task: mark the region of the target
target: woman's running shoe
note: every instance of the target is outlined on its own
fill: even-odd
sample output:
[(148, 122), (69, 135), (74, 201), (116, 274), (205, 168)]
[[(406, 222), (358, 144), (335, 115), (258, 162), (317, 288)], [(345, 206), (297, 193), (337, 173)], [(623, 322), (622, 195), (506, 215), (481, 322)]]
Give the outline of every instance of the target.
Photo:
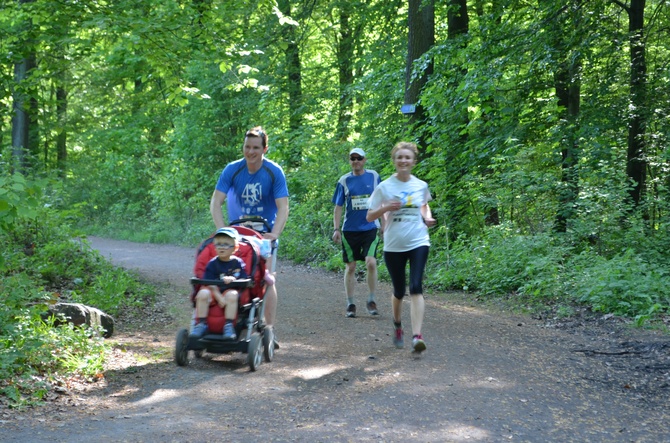
[(395, 328), (394, 326), (394, 330), (393, 343), (396, 348), (403, 348), (404, 346), (404, 339), (403, 337), (404, 333), (402, 328)]
[(413, 350), (418, 353), (422, 352), (426, 349), (426, 345), (421, 335), (420, 334), (418, 335), (414, 335), (412, 342), (413, 346)]

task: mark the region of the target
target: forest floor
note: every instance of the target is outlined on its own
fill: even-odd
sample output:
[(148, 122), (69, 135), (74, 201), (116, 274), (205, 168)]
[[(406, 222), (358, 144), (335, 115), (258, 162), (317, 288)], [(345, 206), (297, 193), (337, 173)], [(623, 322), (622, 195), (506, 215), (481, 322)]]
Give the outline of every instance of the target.
[(342, 275), (280, 261), (278, 268), (279, 303), (277, 333), (281, 346), (271, 363), (263, 363), (256, 372), (249, 372), (245, 354), (206, 355), (180, 368), (173, 361), (176, 331), (188, 326), (190, 311), (187, 301), (194, 249), (89, 238), (91, 245), (114, 263), (133, 270), (162, 287), (160, 298), (142, 320), (117, 319), (117, 330), (110, 340), (113, 346), (104, 377), (95, 383), (73, 380), (51, 395), (44, 406), (19, 411), (0, 408), (0, 441), (25, 442), (205, 442), (216, 441), (243, 442), (637, 442), (670, 442), (670, 336), (656, 331), (636, 329), (617, 317), (584, 315), (563, 320), (530, 318), (484, 307), (460, 293), (428, 293), (424, 328), (427, 350), (419, 356), (410, 353), (409, 302), (404, 303), (405, 349), (396, 349), (391, 342), (390, 288), (382, 282), (378, 291), (379, 316), (368, 316), (364, 308), (365, 283), (357, 284), (358, 318), (346, 318)]

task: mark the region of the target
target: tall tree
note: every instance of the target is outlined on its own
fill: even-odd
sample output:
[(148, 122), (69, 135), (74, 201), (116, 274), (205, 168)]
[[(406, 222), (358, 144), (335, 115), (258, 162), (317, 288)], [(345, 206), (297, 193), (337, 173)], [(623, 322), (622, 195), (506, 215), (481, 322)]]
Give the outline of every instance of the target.
[(28, 153), (37, 148), (35, 135), (36, 129), (37, 102), (34, 92), (34, 88), (30, 77), (36, 66), (36, 57), (32, 23), (28, 6), (35, 0), (19, 0), (19, 10), (23, 16), (23, 28), (21, 35), (24, 39), (22, 50), (21, 59), (15, 62), (14, 73), (15, 88), (13, 96), (12, 143), (13, 162), (14, 166), (19, 172), (26, 173), (29, 166)]
[(630, 104), (631, 114), (629, 115), (628, 132), (627, 163), (626, 172), (633, 185), (630, 190), (630, 196), (632, 203), (636, 206), (640, 204), (643, 194), (646, 182), (647, 162), (645, 149), (646, 145), (646, 133), (647, 119), (646, 115), (647, 105), (647, 76), (644, 15), (646, 0), (633, 0), (627, 5), (617, 0), (612, 1), (620, 6), (627, 12), (629, 20), (630, 72)]
[(56, 92), (57, 110), (56, 109), (58, 123), (57, 130), (56, 148), (57, 152), (57, 165), (58, 173), (61, 178), (65, 177), (66, 164), (67, 160), (67, 92), (64, 81), (61, 81), (57, 86)]
[[(562, 124), (561, 155), (561, 187), (559, 191), (559, 206), (556, 217), (554, 228), (556, 232), (566, 232), (568, 221), (574, 217), (574, 207), (577, 200), (579, 184), (579, 175), (577, 171), (579, 144), (577, 133), (580, 108), (581, 82), (581, 57), (579, 53), (579, 48), (572, 47), (568, 40), (576, 40), (582, 32), (580, 16), (582, 13), (581, 0), (557, 5), (551, 2), (546, 3), (550, 8), (545, 21), (548, 25), (552, 48), (557, 65), (554, 70), (554, 81), (560, 120)], [(553, 5), (560, 6), (556, 11)]]
[[(285, 45), (285, 58), (287, 77), (286, 85), (288, 92), (288, 99), (290, 139), (293, 139), (298, 132), (302, 125), (303, 115), (302, 78), (302, 68), (300, 56), (300, 49), (296, 27), (289, 23), (283, 23), (282, 26), (283, 41)], [(299, 144), (291, 142), (290, 162), (292, 167), (297, 167), (301, 164), (302, 158), (302, 151)], [(291, 0), (281, 0), (278, 2), (280, 11), (284, 17), (291, 17), (292, 13), (292, 9)]]
[[(462, 50), (467, 47), (467, 41), (464, 37), (469, 33), (469, 20), (466, 0), (450, 0), (448, 11), (448, 39), (458, 41), (457, 46)], [(467, 74), (467, 68), (459, 65), (455, 70), (455, 74), (456, 78), (453, 79), (454, 84), (458, 84), (464, 79)], [(461, 122), (465, 127), (469, 121), (467, 109), (461, 109)], [(463, 130), (462, 136), (463, 143), (467, 137), (467, 133)]]
[(337, 129), (337, 138), (343, 141), (347, 139), (350, 131), (350, 123), (352, 118), (353, 104), (352, 88), (354, 79), (353, 65), (354, 57), (354, 33), (350, 26), (351, 6), (350, 2), (346, 1), (340, 2), (339, 21), (339, 34), (337, 52), (337, 60), (339, 76), (339, 91)]
[[(434, 65), (432, 59), (421, 65), (417, 63), (435, 44), (435, 16), (433, 0), (409, 0), (408, 17), (408, 48), (406, 62), (404, 103), (410, 105), (416, 105), (415, 112), (410, 114), (409, 125), (416, 130), (419, 134), (423, 134), (419, 127), (425, 121), (425, 110), (420, 101), (420, 95), (430, 76), (433, 72)], [(426, 142), (425, 137), (421, 135), (418, 144), (425, 153)]]
[[(486, 225), (498, 225), (500, 222), (500, 214), (497, 199), (493, 196), (486, 199), (490, 202), (484, 209), (485, 213), (484, 221)], [(494, 120), (497, 113), (497, 106), (492, 95), (490, 93), (483, 103), (482, 120), (487, 121)], [(501, 23), (502, 11), (502, 7), (499, 0), (494, 0), (491, 4), (493, 22), (497, 28)], [(480, 21), (485, 20), (485, 12), (484, 5), (482, 0), (475, 1), (475, 11), (477, 16)], [(488, 177), (493, 175), (490, 158), (487, 158), (487, 163), (484, 168), (484, 175)]]

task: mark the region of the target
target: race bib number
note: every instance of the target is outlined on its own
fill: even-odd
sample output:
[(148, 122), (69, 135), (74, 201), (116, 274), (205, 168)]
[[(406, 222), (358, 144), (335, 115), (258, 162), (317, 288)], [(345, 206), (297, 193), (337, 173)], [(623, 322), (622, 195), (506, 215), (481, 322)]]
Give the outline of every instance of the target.
[(368, 209), (368, 205), (369, 195), (363, 195), (359, 196), (353, 196), (351, 197), (351, 201), (352, 209), (355, 210), (366, 210)]
[(416, 207), (404, 207), (392, 213), (392, 222), (409, 223), (416, 223), (421, 221), (421, 217), (420, 208)]

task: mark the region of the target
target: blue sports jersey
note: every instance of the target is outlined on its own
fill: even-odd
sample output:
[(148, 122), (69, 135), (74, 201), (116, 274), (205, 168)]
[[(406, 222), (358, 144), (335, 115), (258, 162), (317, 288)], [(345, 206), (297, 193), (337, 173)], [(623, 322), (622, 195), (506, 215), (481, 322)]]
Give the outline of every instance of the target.
[(375, 188), (380, 182), (380, 177), (376, 171), (366, 169), (364, 173), (358, 176), (350, 172), (344, 175), (338, 180), (332, 201), (335, 205), (344, 207), (346, 202), (343, 227), (342, 231), (356, 231), (358, 232), (371, 230), (378, 227), (378, 221), (367, 222), (366, 218), (368, 207), (368, 200)]
[(237, 161), (229, 163), (222, 172), (216, 186), (216, 190), (227, 194), (227, 206), (229, 221), (243, 218), (247, 216), (262, 216), (273, 228), (277, 214), (276, 199), (289, 196), (285, 175), (281, 167), (277, 164), (267, 159), (263, 159), (263, 163), (260, 169), (251, 175), (248, 170), (246, 160), (243, 158)]

